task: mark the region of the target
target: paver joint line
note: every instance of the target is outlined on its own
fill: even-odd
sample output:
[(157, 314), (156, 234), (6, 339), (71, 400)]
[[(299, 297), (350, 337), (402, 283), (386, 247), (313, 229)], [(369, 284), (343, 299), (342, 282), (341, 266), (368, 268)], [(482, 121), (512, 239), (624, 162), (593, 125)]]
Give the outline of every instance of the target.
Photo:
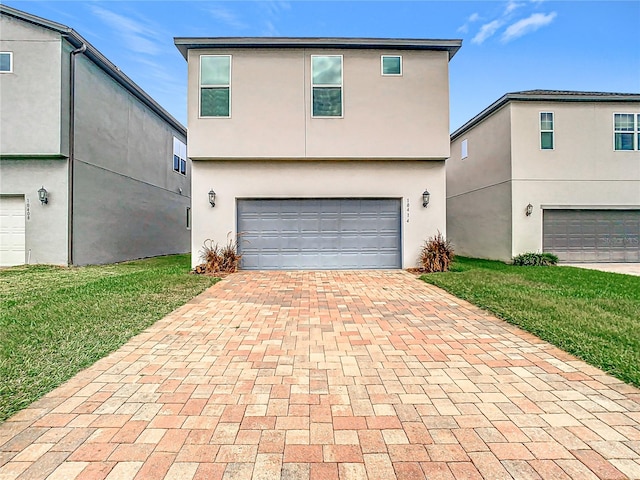
[(101, 479), (153, 478), (210, 479), (417, 479), (424, 478), (469, 479), (535, 478), (550, 479), (640, 479), (640, 392), (530, 335), (402, 271), (268, 272), (242, 272), (231, 275), (134, 338), (118, 350), (0, 425), (0, 479), (28, 478)]

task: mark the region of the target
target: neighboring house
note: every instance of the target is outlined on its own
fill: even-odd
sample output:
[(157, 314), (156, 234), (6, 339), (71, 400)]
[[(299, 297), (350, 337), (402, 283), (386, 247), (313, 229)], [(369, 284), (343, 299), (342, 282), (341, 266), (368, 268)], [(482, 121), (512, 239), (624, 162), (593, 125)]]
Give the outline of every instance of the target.
[(527, 252), (552, 252), (565, 262), (640, 262), (640, 94), (534, 90), (507, 94), (451, 134), (451, 157), (447, 162), (447, 232), (458, 254), (507, 261), (515, 255)]
[[(0, 4), (0, 264), (4, 266), (28, 263), (67, 264), (76, 265), (113, 262), (137, 258), (189, 251), (190, 168), (186, 155), (186, 129), (91, 45), (70, 28)], [(41, 203), (37, 192), (42, 188), (48, 193), (47, 202)]]
[[(449, 156), (449, 95), (448, 62), (462, 45), (460, 40), (420, 40), (333, 38), (175, 38), (175, 44), (188, 62), (188, 99), (189, 157), (193, 163), (193, 211), (192, 252), (198, 252), (207, 238), (223, 244), (238, 237), (243, 269), (299, 269), (396, 268), (416, 266), (421, 245), (428, 237), (445, 230), (445, 161)], [(430, 192), (431, 202), (423, 208), (423, 193)], [(200, 260), (194, 255), (194, 265)]]

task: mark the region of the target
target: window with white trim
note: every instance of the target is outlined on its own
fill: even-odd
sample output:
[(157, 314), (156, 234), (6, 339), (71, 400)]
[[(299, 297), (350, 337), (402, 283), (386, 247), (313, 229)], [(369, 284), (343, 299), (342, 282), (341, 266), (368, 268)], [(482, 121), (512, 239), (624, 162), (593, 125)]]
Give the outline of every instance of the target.
[(200, 117), (230, 117), (231, 112), (230, 99), (231, 77), (231, 55), (200, 55)]
[(640, 113), (618, 113), (614, 115), (614, 150), (619, 151), (625, 151), (640, 150)]
[(554, 114), (551, 112), (540, 112), (540, 149), (545, 150), (554, 150)]
[(402, 56), (396, 55), (381, 55), (381, 74), (384, 76), (402, 76)]
[(186, 175), (187, 162), (186, 161), (186, 145), (181, 141), (175, 137), (173, 139), (173, 169), (174, 171), (183, 175)]
[(311, 55), (312, 102), (312, 117), (343, 117), (343, 55)]
[(191, 230), (191, 209), (190, 207), (186, 207), (186, 228), (187, 230)]
[(463, 139), (461, 143), (461, 159), (464, 159), (468, 157), (468, 141), (467, 139)]
[(13, 52), (0, 52), (0, 73), (13, 73)]

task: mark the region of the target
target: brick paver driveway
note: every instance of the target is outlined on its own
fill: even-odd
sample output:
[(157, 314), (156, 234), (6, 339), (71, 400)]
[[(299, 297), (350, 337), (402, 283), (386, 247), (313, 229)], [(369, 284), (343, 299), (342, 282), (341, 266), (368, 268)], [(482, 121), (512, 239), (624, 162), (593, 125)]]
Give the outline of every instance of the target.
[(375, 272), (245, 272), (230, 276), (38, 402), (0, 426), (0, 478), (219, 479), (479, 479), (603, 479), (640, 478), (640, 392), (533, 337), (401, 271)]

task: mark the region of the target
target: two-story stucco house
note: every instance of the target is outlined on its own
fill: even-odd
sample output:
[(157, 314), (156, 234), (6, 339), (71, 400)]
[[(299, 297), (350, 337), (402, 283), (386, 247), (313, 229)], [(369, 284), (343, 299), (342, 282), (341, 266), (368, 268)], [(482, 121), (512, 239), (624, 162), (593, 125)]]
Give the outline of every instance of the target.
[(188, 62), (188, 102), (189, 156), (193, 164), (193, 212), (192, 251), (198, 252), (207, 238), (223, 244), (238, 235), (243, 269), (397, 268), (415, 266), (421, 245), (428, 237), (445, 230), (445, 161), (449, 156), (449, 96), (448, 63), (460, 47), (460, 40), (421, 40), (334, 38), (175, 38), (175, 44)]
[(512, 256), (526, 252), (552, 252), (565, 262), (640, 262), (640, 94), (534, 90), (507, 94), (451, 134), (451, 157), (447, 162), (447, 232), (458, 254), (509, 261)]
[(0, 4), (0, 266), (29, 263), (76, 264), (108, 263), (137, 258), (189, 251), (190, 168), (186, 154), (186, 129), (73, 29)]

